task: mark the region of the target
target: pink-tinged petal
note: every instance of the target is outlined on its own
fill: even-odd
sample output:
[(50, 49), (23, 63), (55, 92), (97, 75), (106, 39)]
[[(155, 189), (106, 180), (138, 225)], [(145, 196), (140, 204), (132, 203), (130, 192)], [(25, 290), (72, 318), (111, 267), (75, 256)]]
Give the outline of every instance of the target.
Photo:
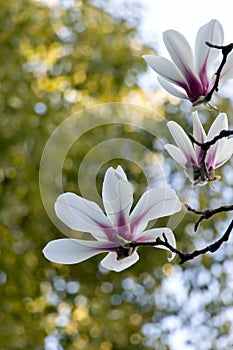
[(175, 84), (184, 88), (184, 89), (187, 88), (187, 84), (184, 78), (177, 68), (173, 63), (166, 59), (166, 58), (153, 55), (146, 55), (142, 56), (147, 63), (155, 72), (165, 79)]
[(182, 151), (177, 147), (173, 145), (169, 144), (168, 144), (163, 147), (168, 151), (168, 152), (173, 159), (180, 165), (183, 167), (185, 167), (187, 160)]
[[(122, 228), (125, 230), (129, 220), (129, 212), (131, 207), (133, 203), (133, 189), (132, 185), (128, 181), (126, 175), (123, 170), (119, 165), (117, 169), (109, 168), (106, 172), (103, 184), (102, 194), (105, 210), (108, 217), (111, 221), (115, 227)], [(117, 232), (120, 234), (120, 231)]]
[(191, 82), (193, 85), (194, 83), (201, 84), (195, 70), (193, 59), (193, 53), (191, 48), (189, 44), (185, 38), (182, 34), (174, 30), (168, 30), (163, 33), (163, 39), (166, 47), (173, 61), (176, 65), (184, 77), (189, 86)]
[(212, 139), (212, 138), (216, 136), (223, 130), (228, 130), (228, 121), (226, 113), (220, 113), (214, 121), (211, 126), (207, 135), (207, 139), (208, 141)]
[[(193, 135), (195, 140), (201, 143), (204, 143), (206, 140), (206, 134), (204, 129), (199, 119), (197, 112), (194, 112), (193, 115)], [(194, 148), (196, 155), (196, 157), (197, 159), (199, 165), (201, 161), (203, 156), (203, 151), (199, 145), (194, 144)]]
[(187, 95), (185, 90), (182, 88), (181, 87), (179, 91), (179, 86), (178, 88), (167, 80), (159, 76), (157, 79), (159, 83), (167, 92), (176, 97), (182, 99), (189, 99), (188, 95)]
[(223, 141), (220, 146), (218, 146), (216, 154), (215, 168), (217, 168), (221, 166), (226, 162), (227, 162), (232, 155), (233, 153), (233, 138), (225, 140), (223, 138), (222, 142)]
[(196, 164), (197, 163), (196, 154), (195, 154), (193, 146), (189, 138), (180, 125), (175, 122), (171, 121), (167, 123), (167, 125), (177, 145), (181, 150), (185, 156), (188, 162)]
[(102, 239), (109, 240), (111, 239), (113, 231), (111, 222), (104, 214), (103, 212), (97, 204), (91, 201), (85, 199), (73, 193), (68, 192), (59, 196), (55, 204), (55, 210), (56, 214), (60, 220), (64, 222), (69, 228), (76, 230), (90, 233), (96, 238), (100, 240)]
[(208, 169), (213, 168), (215, 169), (217, 166), (216, 167), (217, 162), (219, 164), (218, 166), (222, 165), (228, 158), (224, 161), (223, 161), (225, 158), (224, 154), (222, 150), (224, 149), (224, 152), (226, 152), (226, 148), (224, 146), (226, 140), (223, 139), (218, 141), (215, 144), (210, 147), (207, 153), (206, 158), (206, 162)]
[(182, 205), (179, 200), (177, 196), (173, 190), (169, 188), (159, 189), (152, 188), (145, 192), (140, 199), (134, 209), (130, 216), (131, 230), (131, 236), (128, 240), (135, 240), (140, 233), (145, 229), (149, 221), (156, 219), (160, 217), (167, 216), (175, 213), (181, 210)]
[(112, 245), (108, 243), (104, 242), (92, 241), (86, 241), (74, 239), (57, 239), (59, 240), (54, 240), (48, 243), (43, 250), (44, 256), (49, 260), (56, 263), (63, 264), (73, 264), (81, 262), (90, 258), (100, 253), (105, 252), (111, 251)]
[(214, 49), (209, 47), (206, 43), (207, 42), (218, 45), (222, 45), (224, 37), (223, 29), (221, 24), (216, 20), (212, 20), (200, 28), (198, 32), (196, 37), (195, 48), (196, 68), (205, 89), (208, 87), (208, 68), (211, 67), (214, 62), (219, 54), (219, 50)]
[[(222, 70), (220, 76), (220, 82), (222, 82), (233, 78), (233, 52), (227, 57), (227, 61)], [(216, 79), (216, 76), (215, 77)]]
[[(158, 228), (152, 229), (145, 231), (139, 236), (137, 238), (137, 242), (155, 242), (157, 238), (159, 238), (164, 241), (164, 239), (163, 235), (164, 233), (169, 244), (175, 248), (176, 248), (176, 240), (174, 235), (171, 229), (166, 227), (164, 228)], [(167, 247), (160, 245), (159, 246), (155, 246), (155, 248), (158, 248), (168, 250), (170, 251)], [(173, 260), (176, 254), (172, 252), (171, 253), (171, 257), (167, 259), (170, 261)]]
[(135, 251), (133, 254), (127, 257), (120, 260), (117, 260), (117, 254), (115, 253), (110, 252), (101, 262), (101, 265), (105, 268), (109, 270), (113, 270), (114, 271), (119, 272), (126, 269), (137, 262), (139, 260), (139, 256)]
[(218, 146), (216, 142), (213, 146), (211, 146), (207, 152), (206, 159), (205, 157), (205, 162), (207, 166), (207, 169), (210, 170), (211, 168), (215, 169), (216, 160), (217, 150), (217, 146)]

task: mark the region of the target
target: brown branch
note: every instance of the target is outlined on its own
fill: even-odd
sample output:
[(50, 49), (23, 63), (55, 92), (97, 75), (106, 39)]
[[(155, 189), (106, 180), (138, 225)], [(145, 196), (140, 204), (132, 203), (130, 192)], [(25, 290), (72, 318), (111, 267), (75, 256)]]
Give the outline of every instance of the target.
[(189, 134), (191, 141), (199, 146), (200, 146), (203, 151), (208, 151), (210, 147), (216, 143), (219, 140), (223, 138), (228, 137), (232, 135), (233, 135), (233, 130), (221, 130), (221, 132), (212, 139), (209, 141), (202, 143), (198, 142), (193, 136), (192, 134)]
[(169, 243), (165, 234), (164, 232), (163, 234), (163, 241), (162, 239), (158, 237), (155, 241), (149, 242), (138, 242), (134, 241), (130, 242), (125, 245), (126, 249), (128, 247), (135, 248), (141, 246), (164, 246), (170, 250), (170, 251), (175, 253), (179, 255), (181, 254), (182, 256), (183, 252), (179, 250), (174, 247)]
[(133, 249), (133, 251), (136, 247), (143, 246), (163, 246), (167, 248), (172, 252), (173, 252), (179, 256), (180, 260), (179, 264), (182, 264), (188, 261), (192, 260), (198, 256), (203, 255), (209, 252), (212, 253), (216, 252), (221, 246), (224, 242), (227, 242), (230, 236), (230, 234), (233, 228), (233, 220), (232, 220), (223, 235), (216, 241), (210, 245), (198, 250), (194, 250), (193, 252), (189, 253), (184, 252), (172, 246), (168, 241), (165, 234), (163, 234), (163, 239), (159, 238), (158, 238), (153, 242), (132, 242), (128, 243), (122, 247), (121, 248), (126, 250)]
[(212, 44), (208, 42), (205, 43), (209, 46), (209, 47), (218, 49), (222, 51), (222, 53), (223, 57), (221, 62), (216, 73), (215, 72), (216, 77), (215, 82), (212, 88), (209, 92), (204, 98), (205, 102), (209, 102), (211, 99), (214, 92), (215, 90), (217, 93), (218, 89), (220, 78), (221, 73), (224, 66), (226, 64), (227, 58), (230, 52), (232, 51), (233, 47), (233, 43), (230, 44), (225, 46), (220, 46)]
[(218, 240), (204, 248), (199, 250), (196, 250), (191, 253), (185, 253), (181, 252), (184, 254), (179, 255), (180, 259), (181, 259), (180, 264), (182, 264), (187, 261), (190, 260), (191, 260), (198, 256), (208, 253), (208, 252), (213, 253), (217, 251), (221, 246), (224, 242), (227, 242), (230, 236), (230, 234), (233, 228), (233, 220), (232, 220), (229, 225), (224, 234)]
[(233, 205), (220, 206), (220, 207), (213, 209), (208, 209), (201, 211), (196, 210), (191, 207), (187, 204), (185, 204), (185, 206), (187, 209), (187, 210), (196, 214), (201, 215), (199, 219), (196, 222), (194, 226), (194, 231), (196, 232), (200, 223), (203, 221), (201, 220), (207, 220), (216, 214), (224, 212), (232, 211), (233, 209)]

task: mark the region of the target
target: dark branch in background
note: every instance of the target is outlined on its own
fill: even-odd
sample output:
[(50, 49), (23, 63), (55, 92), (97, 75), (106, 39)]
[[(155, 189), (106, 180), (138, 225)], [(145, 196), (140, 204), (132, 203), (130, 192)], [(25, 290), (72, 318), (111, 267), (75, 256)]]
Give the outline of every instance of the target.
[(209, 245), (202, 249), (196, 250), (190, 253), (186, 253), (172, 246), (168, 241), (165, 234), (163, 234), (163, 239), (159, 238), (156, 239), (155, 242), (130, 242), (121, 247), (119, 247), (126, 251), (134, 249), (137, 247), (142, 246), (163, 246), (167, 248), (172, 252), (176, 253), (179, 257), (180, 259), (180, 263), (178, 264), (182, 264), (197, 257), (198, 256), (208, 253), (208, 252), (213, 253), (217, 251), (221, 246), (224, 242), (227, 242), (230, 236), (230, 234), (233, 228), (233, 219), (224, 233), (220, 238), (210, 245)]
[(186, 203), (185, 207), (186, 205), (187, 210), (196, 214), (201, 215), (199, 219), (196, 222), (194, 226), (194, 231), (196, 232), (198, 228), (198, 227), (202, 220), (207, 220), (216, 214), (223, 212), (228, 212), (233, 210), (233, 205), (223, 206), (219, 207), (215, 209), (208, 209), (201, 211), (196, 210), (192, 208), (188, 205)]
[[(227, 60), (227, 58), (229, 54), (233, 49), (233, 43), (230, 44), (225, 46), (220, 46), (212, 44), (208, 42), (206, 42), (206, 46), (207, 45), (211, 48), (213, 48), (221, 50), (222, 52), (223, 57), (218, 69), (216, 73), (215, 72), (216, 77), (215, 82), (212, 88), (209, 92), (205, 97), (203, 101), (204, 102), (209, 102), (211, 99), (214, 92), (215, 91), (217, 92), (220, 79), (220, 76), (223, 68)], [(194, 104), (195, 106), (195, 103)]]

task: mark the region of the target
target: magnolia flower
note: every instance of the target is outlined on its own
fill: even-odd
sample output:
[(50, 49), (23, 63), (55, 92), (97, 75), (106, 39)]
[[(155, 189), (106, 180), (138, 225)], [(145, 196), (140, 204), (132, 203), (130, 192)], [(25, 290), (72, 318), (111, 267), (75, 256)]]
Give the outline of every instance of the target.
[[(157, 218), (173, 214), (181, 209), (181, 203), (173, 190), (168, 188), (162, 189), (158, 189), (152, 188), (145, 192), (131, 213), (130, 212), (133, 202), (133, 189), (126, 176), (122, 168), (119, 165), (116, 169), (110, 168), (106, 172), (103, 184), (102, 195), (105, 214), (97, 204), (81, 197), (73, 193), (65, 193), (60, 195), (55, 204), (55, 212), (59, 219), (72, 229), (80, 231), (89, 232), (96, 240), (60, 239), (49, 242), (44, 249), (43, 252), (46, 258), (53, 262), (65, 264), (72, 264), (81, 262), (91, 257), (104, 252), (108, 252), (108, 254), (101, 262), (102, 266), (109, 270), (120, 271), (127, 268), (138, 261), (139, 257), (136, 251), (137, 247), (132, 248), (128, 244), (131, 242), (155, 242), (158, 237), (162, 239), (164, 233), (170, 245), (175, 246), (175, 238), (172, 231), (168, 228), (157, 228), (145, 230), (148, 222)], [(167, 249), (163, 245), (157, 247)], [(173, 252), (171, 258), (175, 255)]]
[[(163, 37), (164, 43), (170, 55), (173, 62), (165, 58), (152, 55), (144, 55), (143, 57), (147, 63), (159, 75), (158, 80), (162, 87), (171, 94), (182, 99), (188, 99), (195, 105), (205, 102), (205, 97), (213, 88), (216, 77), (216, 64), (213, 66), (219, 53), (219, 50), (207, 46), (206, 42), (216, 45), (222, 45), (224, 37), (222, 25), (216, 20), (212, 20), (200, 28), (196, 36), (195, 49), (195, 55), (189, 44), (183, 35), (177, 31), (173, 30), (168, 30), (163, 33)], [(233, 54), (230, 54), (220, 76), (221, 81), (233, 78)]]
[[(167, 125), (177, 145), (177, 146), (170, 144), (165, 145), (165, 148), (174, 160), (184, 168), (186, 174), (194, 185), (204, 185), (209, 182), (219, 179), (221, 177), (215, 175), (215, 169), (223, 165), (231, 156), (233, 152), (233, 138), (223, 138), (214, 143), (207, 151), (204, 161), (203, 160), (204, 151), (196, 144), (192, 144), (189, 138), (180, 125), (173, 121), (169, 121)], [(219, 135), (222, 130), (228, 130), (228, 121), (227, 116), (224, 112), (219, 114), (211, 126), (207, 135), (206, 134), (196, 112), (193, 112), (193, 138), (200, 143), (204, 143), (211, 140), (216, 136)]]

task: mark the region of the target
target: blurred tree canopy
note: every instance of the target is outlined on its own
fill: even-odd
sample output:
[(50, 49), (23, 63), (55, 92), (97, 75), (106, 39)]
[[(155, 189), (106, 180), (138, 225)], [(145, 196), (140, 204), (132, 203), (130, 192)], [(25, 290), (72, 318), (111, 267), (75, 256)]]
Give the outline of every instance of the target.
[[(198, 270), (194, 262), (184, 267), (167, 263), (166, 254), (146, 247), (141, 253), (142, 260), (133, 267), (119, 274), (105, 271), (99, 265), (100, 255), (79, 265), (67, 266), (52, 264), (43, 257), (42, 250), (47, 242), (63, 236), (50, 220), (42, 204), (39, 187), (39, 170), (42, 153), (49, 136), (63, 120), (84, 108), (104, 103), (121, 101), (132, 102), (132, 93), (144, 98), (136, 77), (147, 69), (140, 55), (151, 52), (137, 37), (137, 16), (133, 24), (125, 18), (111, 15), (90, 1), (58, 1), (9, 0), (1, 4), (0, 19), (0, 39), (1, 45), (0, 66), (1, 154), (0, 177), (1, 204), (0, 219), (1, 234), (0, 245), (0, 291), (1, 295), (0, 334), (0, 349), (17, 350), (46, 350), (77, 349), (90, 350), (171, 349), (180, 350), (184, 348), (173, 339), (179, 336), (191, 346), (184, 349), (194, 349), (187, 335), (189, 323), (191, 332), (201, 329), (199, 338), (203, 335), (203, 349), (232, 349), (232, 317), (228, 314), (232, 307), (232, 292), (229, 287), (232, 283), (232, 254), (229, 248), (219, 253), (214, 264), (209, 256), (198, 259)], [(87, 152), (106, 137), (127, 137), (144, 145), (159, 159), (161, 150), (150, 133), (142, 128), (130, 128), (120, 123), (116, 128), (105, 126), (92, 130), (71, 149), (64, 165), (64, 187), (75, 192), (79, 191), (76, 178), (78, 167)], [(189, 250), (206, 240), (211, 241), (223, 228), (225, 213), (209, 223), (204, 223), (201, 238), (197, 239), (189, 229), (195, 219), (188, 213), (177, 230), (177, 241), (180, 248)], [(136, 199), (143, 192), (147, 184), (142, 171), (135, 163), (122, 159), (114, 159), (102, 167), (97, 175), (97, 186), (100, 192), (104, 172), (109, 165), (122, 164), (136, 189)], [(186, 107), (168, 100), (159, 111), (161, 118), (182, 120), (183, 126), (190, 128), (190, 117), (186, 117)], [(213, 207), (221, 203), (221, 191), (227, 192), (227, 202), (232, 202), (232, 181), (230, 175), (230, 162), (222, 175), (228, 186), (216, 185), (217, 192), (211, 203)], [(169, 160), (167, 180), (174, 188), (180, 191), (186, 180), (176, 185), (176, 170), (173, 162)], [(201, 199), (200, 208), (210, 207), (209, 188), (197, 192)], [(192, 314), (188, 299), (198, 300), (207, 294), (206, 304), (197, 304)], [(178, 295), (171, 287), (172, 275), (180, 286)], [(232, 112), (230, 101), (221, 100), (222, 109)], [(209, 112), (203, 112), (203, 119), (210, 123)], [(151, 119), (147, 130), (155, 128)], [(211, 334), (215, 334), (208, 341), (204, 339)], [(132, 14), (137, 11), (134, 3)], [(159, 224), (166, 224), (165, 218)]]

